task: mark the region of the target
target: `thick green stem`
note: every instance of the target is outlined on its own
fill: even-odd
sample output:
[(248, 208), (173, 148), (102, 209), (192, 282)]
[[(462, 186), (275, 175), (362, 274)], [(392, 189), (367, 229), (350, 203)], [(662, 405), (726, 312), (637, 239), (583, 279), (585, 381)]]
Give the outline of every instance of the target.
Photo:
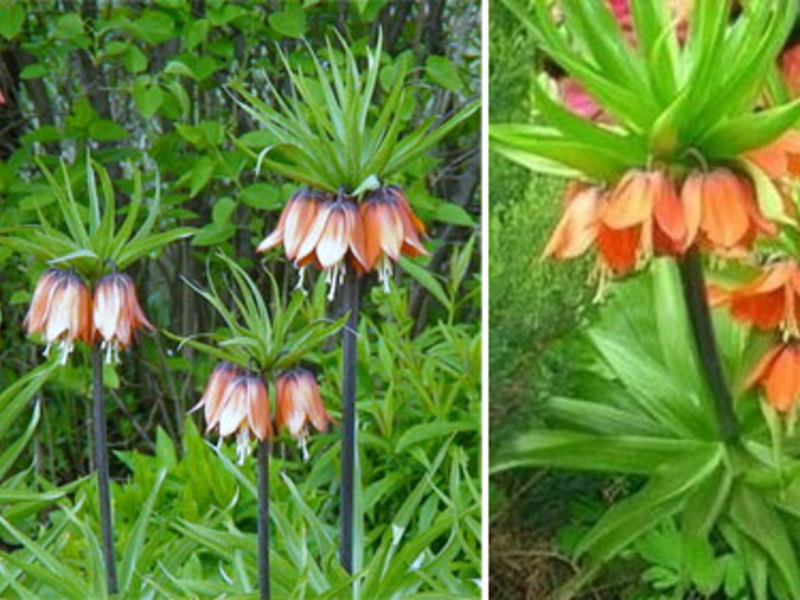
[(94, 412), (95, 462), (98, 481), (103, 555), (106, 574), (107, 589), (109, 594), (115, 594), (118, 588), (116, 572), (113, 539), (113, 526), (111, 513), (109, 464), (106, 429), (106, 419), (104, 401), (102, 351), (98, 344), (92, 347), (93, 393)]
[(270, 600), (271, 595), (270, 584), (269, 539), (270, 535), (269, 514), (269, 503), (270, 487), (269, 476), (270, 444), (269, 439), (258, 443), (257, 457), (258, 467), (258, 526), (257, 530), (258, 540), (258, 546), (259, 600)]
[(357, 357), (356, 334), (358, 324), (359, 304), (359, 281), (354, 269), (350, 269), (347, 274), (343, 288), (344, 300), (344, 309), (350, 313), (342, 335), (343, 360), (342, 399), (342, 421), (343, 431), (342, 435), (341, 474), (341, 513), (340, 517), (341, 533), (340, 562), (348, 574), (353, 572), (354, 481), (356, 442), (356, 375)]
[(706, 286), (699, 254), (693, 247), (679, 264), (684, 297), (697, 349), (713, 399), (718, 420), (720, 435), (724, 442), (732, 442), (739, 438), (739, 425), (735, 414), (732, 395), (726, 381), (716, 345), (707, 297)]

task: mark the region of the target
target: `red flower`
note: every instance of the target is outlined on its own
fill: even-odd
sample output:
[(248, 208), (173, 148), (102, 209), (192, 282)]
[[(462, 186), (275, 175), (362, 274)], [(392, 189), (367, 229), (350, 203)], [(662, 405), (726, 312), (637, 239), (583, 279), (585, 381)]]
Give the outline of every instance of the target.
[(43, 354), (47, 356), (52, 345), (56, 344), (61, 352), (60, 361), (63, 365), (72, 351), (76, 340), (82, 340), (88, 344), (92, 342), (91, 313), (91, 298), (89, 290), (80, 277), (71, 272), (57, 269), (48, 269), (41, 275), (34, 292), (32, 301), (24, 322), (29, 334), (43, 334), (47, 345)]
[(154, 330), (154, 327), (145, 316), (138, 301), (134, 284), (131, 278), (124, 274), (113, 273), (105, 276), (98, 282), (94, 294), (93, 321), (94, 327), (102, 339), (101, 345), (106, 351), (106, 359), (108, 363), (113, 359), (118, 362), (117, 350), (127, 348), (131, 343), (137, 330), (143, 328)]
[(392, 263), (397, 261), (401, 255), (414, 256), (429, 254), (419, 239), (425, 232), (425, 226), (414, 214), (402, 189), (397, 186), (387, 186), (368, 193), (361, 204), (360, 213), (363, 222), (365, 238), (365, 270), (369, 271), (376, 268), (379, 279), (387, 290), (392, 271)]
[(689, 241), (699, 240), (700, 244), (726, 256), (739, 256), (747, 254), (751, 249), (758, 233), (773, 235), (777, 232), (776, 227), (762, 216), (757, 204), (754, 190), (750, 180), (725, 168), (718, 168), (706, 173), (698, 171), (691, 173), (684, 183), (681, 194), (687, 215)]
[(800, 336), (798, 325), (800, 321), (800, 266), (794, 261), (786, 260), (769, 265), (764, 272), (747, 285), (730, 291), (714, 293), (712, 305), (728, 304), (734, 318), (763, 330), (771, 330), (781, 327), (786, 333), (796, 336)]
[(762, 388), (768, 402), (772, 407), (781, 412), (787, 412), (795, 406), (800, 395), (800, 347), (793, 343), (776, 345), (768, 352), (754, 370), (748, 381), (748, 387), (758, 386)]

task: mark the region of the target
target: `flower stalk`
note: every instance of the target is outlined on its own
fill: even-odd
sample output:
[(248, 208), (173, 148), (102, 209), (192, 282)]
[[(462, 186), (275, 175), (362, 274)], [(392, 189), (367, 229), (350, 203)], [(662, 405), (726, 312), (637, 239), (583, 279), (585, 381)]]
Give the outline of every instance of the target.
[(341, 489), (341, 514), (340, 518), (341, 534), (340, 561), (347, 572), (353, 574), (354, 485), (356, 438), (356, 384), (357, 350), (356, 340), (359, 312), (359, 281), (357, 273), (353, 270), (349, 270), (346, 275), (343, 292), (344, 300), (344, 310), (350, 314), (342, 333), (343, 366), (342, 389), (342, 422), (343, 427), (342, 438)]
[(700, 256), (697, 249), (692, 247), (678, 264), (680, 272), (684, 298), (696, 346), (714, 402), (721, 437), (724, 442), (731, 443), (739, 438), (739, 425), (734, 411), (732, 395), (726, 382), (715, 340)]
[(107, 589), (109, 594), (115, 594), (118, 588), (116, 572), (113, 539), (113, 528), (110, 497), (109, 466), (103, 383), (103, 352), (99, 344), (94, 344), (91, 351), (93, 386), (95, 453), (95, 462), (98, 480), (103, 559), (105, 568)]
[(258, 442), (257, 458), (258, 468), (258, 521), (257, 525), (258, 545), (259, 600), (270, 600), (271, 595), (270, 584), (270, 569), (269, 546), (270, 529), (269, 520), (269, 506), (270, 484), (269, 477), (270, 443), (269, 438)]

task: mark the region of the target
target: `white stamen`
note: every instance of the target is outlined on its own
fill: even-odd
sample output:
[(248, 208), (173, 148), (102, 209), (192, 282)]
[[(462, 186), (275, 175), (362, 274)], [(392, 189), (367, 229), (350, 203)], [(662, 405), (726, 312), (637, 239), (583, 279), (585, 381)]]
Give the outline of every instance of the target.
[(304, 287), (304, 277), (306, 268), (307, 267), (303, 266), (298, 268), (298, 280), (294, 290), (300, 290), (306, 297), (308, 294)]
[(308, 450), (307, 443), (309, 437), (307, 429), (304, 428), (297, 437), (298, 447), (300, 448), (304, 462), (308, 461), (310, 457)]
[(58, 344), (58, 346), (60, 353), (59, 363), (62, 367), (67, 364), (68, 358), (74, 347), (74, 346), (71, 340), (67, 338), (63, 338)]
[(376, 269), (379, 282), (383, 284), (383, 289), (386, 294), (390, 293), (390, 283), (393, 273), (393, 267), (391, 259), (385, 255), (383, 253), (378, 261), (377, 267)]
[(43, 356), (47, 358), (49, 355), (51, 348), (51, 343), (47, 343), (47, 344), (42, 353)]
[(248, 428), (246, 426), (240, 428), (237, 434), (236, 448), (237, 454), (237, 464), (240, 466), (244, 464), (246, 458), (250, 453), (250, 437)]
[(343, 284), (346, 272), (346, 264), (342, 261), (327, 270), (326, 277), (326, 282), (329, 286), (329, 292), (327, 296), (327, 301), (332, 301), (335, 297), (337, 286)]

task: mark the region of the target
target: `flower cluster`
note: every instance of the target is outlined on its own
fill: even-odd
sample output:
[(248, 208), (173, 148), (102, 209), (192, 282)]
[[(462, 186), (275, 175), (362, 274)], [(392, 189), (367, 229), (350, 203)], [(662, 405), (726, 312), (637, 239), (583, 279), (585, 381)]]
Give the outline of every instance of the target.
[[(241, 464), (249, 454), (251, 435), (260, 441), (268, 439), (274, 433), (270, 413), (270, 402), (266, 384), (258, 375), (229, 362), (223, 362), (216, 367), (209, 378), (203, 395), (192, 411), (203, 408), (207, 431), (218, 427), (221, 440), (236, 432), (238, 460)], [(312, 424), (318, 431), (323, 432), (333, 420), (324, 408), (314, 374), (304, 369), (299, 368), (283, 373), (276, 378), (275, 385), (277, 400), (276, 429), (285, 428), (299, 441), (305, 455), (305, 444), (308, 437), (308, 424)]]
[(759, 209), (753, 183), (744, 175), (722, 167), (706, 171), (693, 171), (682, 181), (677, 181), (666, 170), (630, 171), (616, 185), (610, 188), (573, 183), (567, 189), (564, 215), (554, 231), (544, 251), (545, 256), (561, 259), (576, 257), (595, 245), (598, 252), (598, 268), (603, 282), (610, 275), (624, 275), (637, 269), (654, 255), (681, 257), (694, 244), (723, 257), (743, 256), (750, 251), (758, 234), (773, 236), (777, 231), (776, 225), (764, 218)]
[(143, 313), (136, 296), (135, 287), (129, 276), (116, 273), (105, 276), (97, 283), (93, 297), (89, 288), (75, 272), (52, 268), (46, 270), (38, 280), (24, 324), (29, 334), (42, 334), (46, 343), (44, 355), (48, 355), (53, 344), (60, 350), (60, 363), (65, 365), (69, 355), (73, 350), (75, 342), (79, 340), (91, 346), (98, 337), (105, 352), (107, 362), (118, 361), (118, 351), (129, 346), (139, 328), (155, 329)]
[(337, 286), (342, 283), (348, 266), (360, 274), (374, 269), (386, 290), (392, 273), (392, 265), (401, 255), (414, 256), (428, 253), (421, 241), (426, 228), (414, 214), (402, 189), (396, 186), (385, 186), (367, 193), (360, 202), (341, 194), (337, 195), (301, 188), (290, 198), (281, 215), (277, 227), (257, 247), (257, 252), (264, 252), (283, 243), (286, 256), (300, 271), (300, 280), (297, 286), (302, 286), (304, 269), (311, 264), (324, 271), (329, 285), (329, 300), (334, 297)]

